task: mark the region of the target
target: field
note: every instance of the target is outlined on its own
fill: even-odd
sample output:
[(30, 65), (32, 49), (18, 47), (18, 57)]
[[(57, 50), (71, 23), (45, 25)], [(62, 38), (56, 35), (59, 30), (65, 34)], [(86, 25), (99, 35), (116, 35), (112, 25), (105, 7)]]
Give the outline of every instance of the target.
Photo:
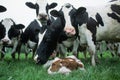
[(79, 56), (82, 62), (84, 63), (86, 71), (84, 71), (76, 70), (71, 73), (69, 74), (71, 75), (65, 75), (61, 74), (51, 75), (47, 74), (47, 69), (46, 69), (39, 65), (36, 65), (32, 59), (30, 58), (31, 56), (30, 54), (29, 57), (27, 60), (24, 58), (24, 54), (21, 55), (21, 59), (19, 60), (12, 60), (10, 54), (6, 54), (5, 59), (0, 61), (0, 80), (120, 80), (120, 58), (116, 56), (115, 57), (111, 57), (110, 53), (109, 52), (105, 52), (105, 53), (101, 59), (99, 56), (99, 62), (96, 67), (92, 67), (90, 63), (90, 60), (89, 55), (87, 59), (84, 59), (83, 54), (80, 54)]

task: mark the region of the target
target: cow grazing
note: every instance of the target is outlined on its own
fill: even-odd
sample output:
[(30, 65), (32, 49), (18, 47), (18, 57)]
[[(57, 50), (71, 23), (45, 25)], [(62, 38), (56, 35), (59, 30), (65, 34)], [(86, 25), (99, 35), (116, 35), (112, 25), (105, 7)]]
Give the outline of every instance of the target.
[(49, 67), (48, 70), (48, 74), (58, 74), (56, 73), (64, 74), (68, 74), (74, 70), (80, 69), (81, 70), (86, 70), (84, 68), (84, 64), (78, 59), (74, 56), (68, 56), (65, 58), (61, 59), (57, 57), (53, 60), (52, 61), (48, 61), (44, 66), (45, 67)]
[(49, 16), (49, 10), (57, 6), (57, 3), (52, 3), (49, 5), (47, 1), (48, 0), (37, 0), (35, 4), (31, 2), (26, 2), (26, 4), (29, 8), (34, 9), (36, 10), (36, 14), (37, 18), (38, 19), (43, 22), (46, 21), (48, 21), (49, 25), (51, 23), (47, 20), (51, 19), (51, 16)]
[[(69, 16), (66, 15), (69, 14), (69, 8), (68, 10), (64, 7), (61, 8), (59, 12), (55, 10), (51, 11), (51, 16), (52, 14), (55, 18), (56, 17), (58, 18), (54, 21), (52, 23), (49, 27), (49, 28), (46, 32), (45, 36), (42, 41), (37, 50), (36, 54), (37, 54), (35, 58), (35, 61), (37, 61), (37, 63), (41, 63), (42, 64), (46, 63), (46, 62), (50, 56), (56, 48), (57, 44), (60, 43), (68, 38), (72, 38), (76, 36), (77, 36), (77, 34), (78, 28), (73, 26), (72, 25), (70, 20), (73, 19)], [(72, 6), (70, 6), (70, 7), (70, 11), (72, 7)], [(71, 12), (70, 15), (73, 15)], [(69, 6), (65, 5), (67, 7), (69, 7)]]
[(4, 6), (0, 5), (0, 12), (5, 12), (7, 10)]
[(7, 18), (3, 19), (0, 23), (0, 30), (1, 34), (0, 35), (0, 51), (2, 54), (1, 58), (2, 57), (3, 58), (5, 53), (2, 49), (5, 47), (12, 47), (12, 53), (11, 51), (12, 58), (15, 58), (15, 52), (16, 52), (20, 41), (20, 37), (22, 33), (22, 30), (25, 26), (22, 24), (15, 24), (15, 22), (10, 18)]

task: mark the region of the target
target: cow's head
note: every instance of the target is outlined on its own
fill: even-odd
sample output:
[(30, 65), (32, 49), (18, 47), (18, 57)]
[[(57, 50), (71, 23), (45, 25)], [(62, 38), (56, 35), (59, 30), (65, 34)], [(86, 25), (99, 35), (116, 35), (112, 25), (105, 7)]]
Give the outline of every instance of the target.
[(59, 10), (61, 11), (57, 11), (55, 10), (51, 11), (51, 15), (53, 15), (55, 17), (60, 17), (61, 19), (62, 24), (64, 24), (63, 28), (64, 26), (64, 30), (67, 36), (70, 37), (71, 37), (77, 34), (78, 30), (77, 32), (77, 27), (75, 25), (74, 21), (74, 17), (75, 15), (74, 14), (76, 10), (71, 4), (67, 3), (68, 4), (63, 5), (61, 9)]
[(22, 30), (25, 26), (21, 24), (17, 24), (17, 26), (12, 19), (8, 18), (4, 19), (0, 22), (0, 30), (1, 34), (0, 35), (0, 39), (2, 44), (11, 44), (11, 39), (15, 37), (18, 37), (21, 33), (21, 28)]
[(31, 2), (26, 2), (26, 5), (31, 8), (36, 10), (36, 15), (39, 20), (44, 23), (45, 22), (49, 19), (48, 13), (49, 9), (53, 8), (57, 6), (57, 3), (51, 3), (50, 6), (47, 2), (47, 0), (37, 0), (37, 2), (35, 4)]
[(0, 12), (5, 12), (7, 9), (3, 6), (0, 5)]

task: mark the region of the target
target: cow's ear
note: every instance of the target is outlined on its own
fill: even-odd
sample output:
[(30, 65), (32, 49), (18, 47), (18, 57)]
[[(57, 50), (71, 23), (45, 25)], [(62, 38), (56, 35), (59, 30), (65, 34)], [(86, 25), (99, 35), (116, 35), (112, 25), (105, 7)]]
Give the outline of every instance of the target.
[(52, 4), (48, 5), (49, 9), (54, 8), (57, 6), (57, 3), (50, 3)]
[(77, 14), (82, 14), (86, 12), (86, 8), (84, 7), (79, 7), (77, 10)]
[(53, 16), (56, 17), (60, 17), (60, 13), (56, 10), (53, 10), (49, 13)]
[(22, 29), (26, 27), (22, 24), (17, 24), (15, 28), (18, 29)]
[(34, 4), (31, 2), (27, 2), (24, 4), (30, 8), (35, 9), (36, 9), (36, 4)]
[(0, 12), (3, 12), (7, 10), (5, 7), (0, 5)]

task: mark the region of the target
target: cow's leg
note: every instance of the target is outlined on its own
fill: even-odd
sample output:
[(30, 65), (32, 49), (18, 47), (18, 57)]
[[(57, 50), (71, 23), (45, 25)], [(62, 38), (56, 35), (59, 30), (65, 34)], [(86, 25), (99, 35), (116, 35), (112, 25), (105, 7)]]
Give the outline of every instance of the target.
[(63, 44), (58, 44), (59, 48), (60, 57), (64, 58), (67, 51)]
[(120, 43), (118, 43), (117, 52), (117, 54), (120, 58)]
[(37, 48), (37, 44), (36, 44), (33, 50), (32, 59), (34, 59), (35, 53)]
[(19, 42), (17, 47), (18, 57), (18, 61), (20, 59), (20, 55), (22, 44), (23, 43)]
[(86, 34), (86, 38), (87, 42), (90, 52), (91, 56), (91, 60), (92, 66), (95, 66), (96, 65), (95, 56), (96, 51), (96, 47), (93, 40), (92, 34)]
[(78, 53), (79, 41), (77, 38), (75, 41), (74, 39), (73, 46), (73, 51), (72, 49), (73, 55), (75, 55), (78, 59)]
[(18, 46), (18, 42), (20, 41), (15, 40), (13, 41), (14, 43), (11, 55), (14, 60), (15, 58), (15, 54)]
[(3, 46), (1, 44), (0, 47), (1, 59), (3, 59), (5, 55), (5, 51)]

